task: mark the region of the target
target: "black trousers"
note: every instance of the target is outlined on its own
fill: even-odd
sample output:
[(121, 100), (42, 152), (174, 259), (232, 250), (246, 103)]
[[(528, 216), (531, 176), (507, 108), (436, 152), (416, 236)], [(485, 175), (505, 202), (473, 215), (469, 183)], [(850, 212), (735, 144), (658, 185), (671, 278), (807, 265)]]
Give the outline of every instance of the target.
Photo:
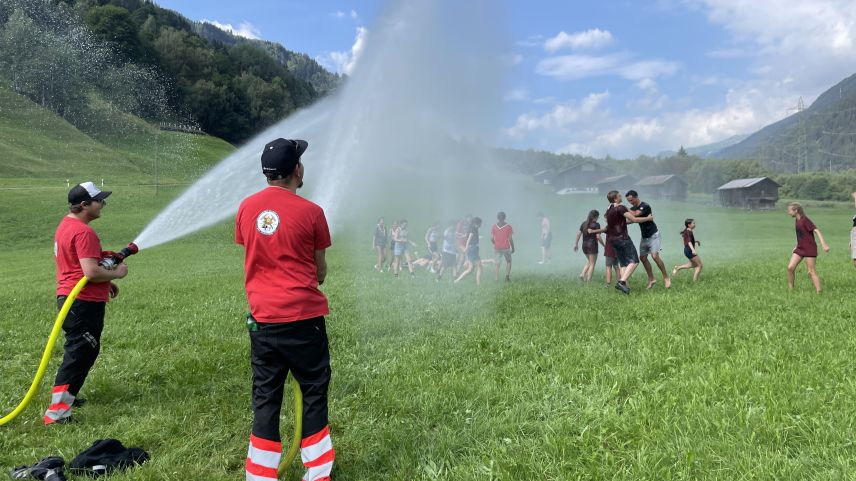
[(320, 431), (328, 424), (328, 388), (331, 376), (329, 348), (324, 317), (317, 317), (311, 319), (285, 323), (258, 323), (258, 331), (250, 331), (251, 351), (251, 361), (253, 376), (253, 393), (252, 400), (254, 419), (252, 432), (255, 436), (274, 441), (281, 441), (280, 428), (280, 413), (287, 373), (291, 372), (300, 386), (303, 397), (303, 413), (302, 436), (304, 438)]
[[(63, 359), (56, 376), (54, 385), (69, 385), (68, 391), (72, 396), (77, 396), (85, 381), (100, 352), (102, 331), (104, 327), (104, 322), (106, 302), (99, 302), (85, 301), (76, 299), (73, 303), (63, 325), (66, 340), (64, 346)], [(64, 303), (67, 296), (61, 296), (56, 299), (59, 310)]]

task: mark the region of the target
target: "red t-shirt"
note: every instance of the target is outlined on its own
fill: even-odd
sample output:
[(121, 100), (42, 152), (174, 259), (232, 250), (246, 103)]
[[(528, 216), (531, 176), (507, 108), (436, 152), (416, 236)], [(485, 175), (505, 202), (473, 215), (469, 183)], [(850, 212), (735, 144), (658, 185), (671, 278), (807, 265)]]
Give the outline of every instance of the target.
[(325, 215), (321, 207), (285, 189), (277, 187), (269, 187), (243, 200), (239, 208), (236, 219), (236, 243), (245, 246), (245, 286), (252, 316), (260, 323), (282, 323), (309, 319), (329, 314), (327, 298), (318, 288), (315, 251), (331, 247), (331, 239)]
[(606, 233), (608, 239), (612, 242), (619, 240), (625, 240), (629, 239), (627, 227), (627, 220), (623, 215), (629, 211), (624, 205), (615, 206), (613, 203), (607, 210), (605, 217), (607, 222)]
[(808, 217), (803, 216), (795, 221), (796, 234), (797, 240), (797, 245), (793, 252), (803, 257), (818, 257), (817, 245), (814, 236), (814, 231), (816, 227)]
[(496, 224), (492, 225), (491, 234), (494, 240), (494, 246), (495, 250), (508, 250), (511, 248), (510, 243), (510, 239), (513, 233), (513, 229), (511, 225), (507, 223), (501, 227)]
[[(57, 296), (67, 296), (84, 275), (79, 259), (90, 258), (101, 260), (102, 250), (100, 241), (94, 230), (84, 222), (74, 217), (67, 216), (62, 219), (56, 231), (54, 249), (57, 268)], [(109, 282), (89, 283), (78, 293), (77, 299), (94, 302), (107, 302), (109, 298)]]

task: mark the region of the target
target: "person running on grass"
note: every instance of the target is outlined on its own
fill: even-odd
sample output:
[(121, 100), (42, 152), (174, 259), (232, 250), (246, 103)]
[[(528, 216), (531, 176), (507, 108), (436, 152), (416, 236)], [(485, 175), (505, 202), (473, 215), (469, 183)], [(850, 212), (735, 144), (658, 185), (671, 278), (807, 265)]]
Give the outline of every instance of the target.
[(72, 290), (85, 275), (89, 281), (73, 302), (63, 325), (66, 340), (64, 345), (63, 358), (56, 375), (50, 404), (43, 417), (44, 425), (71, 421), (71, 410), (85, 402), (79, 393), (99, 355), (106, 308), (109, 299), (118, 296), (118, 287), (111, 281), (126, 277), (129, 268), (123, 262), (110, 271), (98, 264), (105, 256), (98, 236), (89, 224), (100, 217), (110, 191), (101, 191), (91, 181), (74, 186), (68, 193), (68, 212), (56, 228), (54, 248), (57, 278), (56, 299), (57, 306), (60, 310)]
[(442, 279), (442, 277), (447, 269), (453, 270), (451, 276), (453, 280), (457, 274), (457, 256), (455, 222), (456, 221), (452, 220), (447, 225), (447, 226), (443, 233), (442, 256), (442, 261), (436, 280), (438, 281)]
[[(647, 289), (653, 288), (656, 281), (652, 267), (648, 257), (650, 255), (659, 269), (663, 277), (664, 285), (667, 289), (671, 287), (671, 280), (660, 254), (661, 250), (661, 236), (654, 220), (639, 223), (641, 235), (639, 250), (640, 258), (648, 277)], [(652, 215), (652, 209), (649, 204), (640, 200), (638, 194), (635, 190), (631, 190), (626, 193), (626, 199), (631, 205), (630, 211), (634, 216), (646, 217)]]
[(393, 267), (395, 256), (394, 257), (395, 242), (392, 235), (393, 232), (398, 230), (398, 220), (394, 220), (388, 231), (388, 246), (386, 258), (387, 258), (388, 262), (386, 266), (386, 271), (389, 272)]
[(506, 222), (506, 215), (504, 211), (497, 214), (497, 223), (492, 226), (491, 231), (491, 241), (494, 246), (495, 270), (495, 281), (498, 281), (501, 259), (504, 258), (506, 262), (506, 271), (505, 282), (509, 282), (512, 265), (512, 255), (515, 251), (514, 243), (512, 238), (513, 232), (512, 226)]
[(388, 236), (383, 217), (380, 217), (374, 231), (373, 240), (373, 247), (377, 256), (376, 264), (374, 267), (376, 271), (381, 272), (383, 271), (383, 267), (386, 260), (386, 252), (387, 238)]
[(688, 261), (687, 263), (681, 265), (675, 266), (672, 272), (673, 276), (678, 272), (685, 269), (694, 269), (693, 281), (697, 282), (703, 267), (700, 257), (698, 256), (697, 247), (700, 246), (700, 242), (696, 241), (694, 235), (694, 230), (696, 226), (694, 219), (685, 219), (685, 229), (681, 232), (684, 248), (684, 254)]
[(830, 249), (820, 231), (815, 225), (805, 214), (803, 207), (798, 202), (788, 203), (788, 215), (795, 218), (795, 223), (797, 242), (788, 265), (788, 286), (791, 291), (794, 287), (795, 271), (800, 263), (805, 259), (808, 274), (811, 279), (817, 293), (821, 293), (821, 281), (816, 271), (817, 245), (814, 237), (816, 233), (820, 241), (824, 252), (828, 252)]
[(579, 250), (580, 239), (582, 239), (583, 252), (586, 257), (586, 263), (579, 277), (585, 282), (590, 282), (594, 271), (599, 251), (598, 244), (604, 245), (601, 235), (596, 233), (590, 233), (600, 230), (600, 225), (597, 221), (600, 213), (596, 210), (591, 210), (588, 215), (586, 221), (582, 223), (575, 239), (574, 252)]
[(479, 234), (478, 230), (482, 224), (482, 220), (478, 217), (474, 217), (471, 222), (470, 230), (466, 240), (466, 250), (467, 260), (464, 266), (464, 270), (453, 283), (458, 283), (470, 273), (475, 271), (476, 283), (479, 286), (482, 272), (482, 266), (479, 251)]
[(456, 225), (456, 236), (457, 258), (456, 271), (460, 273), (466, 260), (466, 243), (471, 226), (472, 216), (468, 213), (466, 216), (458, 221)]
[(409, 252), (409, 244), (416, 245), (407, 239), (409, 234), (407, 220), (403, 219), (398, 222), (398, 227), (392, 233), (394, 244), (394, 255), (395, 257), (393, 269), (394, 276), (398, 278), (401, 268), (402, 257), (406, 261), (411, 278), (415, 275), (413, 270), (412, 259)]
[(542, 257), (538, 264), (544, 264), (549, 263), (551, 259), (551, 255), (552, 233), (550, 219), (542, 212), (538, 212), (537, 216), (540, 221), (540, 229), (541, 249)]
[(424, 238), (427, 248), (428, 255), (430, 259), (429, 271), (435, 274), (438, 268), (439, 270), (440, 252), (438, 245), (439, 231), (440, 226), (439, 222), (434, 222), (428, 229), (425, 234), (425, 238)]
[(653, 219), (653, 215), (645, 217), (638, 217), (632, 214), (622, 203), (621, 193), (614, 190), (608, 193), (607, 197), (611, 204), (605, 215), (607, 223), (606, 232), (610, 239), (618, 261), (620, 276), (614, 288), (626, 294), (630, 294), (630, 288), (627, 283), (638, 265), (639, 259), (635, 246), (629, 236), (627, 229), (627, 223), (642, 223)]
[(302, 140), (276, 139), (265, 146), (261, 160), (268, 187), (242, 201), (236, 217), (235, 241), (245, 248), (245, 288), (250, 308), (248, 322), (252, 376), (252, 394), (253, 422), (245, 468), (247, 481), (278, 481), (277, 470), (283, 452), (280, 431), (280, 413), (286, 377), (290, 372), (300, 387), (303, 402), (301, 444), (301, 458), (306, 469), (304, 481), (329, 480), (335, 457), (328, 421), (328, 388), (331, 377), (329, 345), (324, 316), (329, 314), (328, 300), (318, 287), (325, 282), (327, 272), (326, 251), (332, 243), (325, 215), (321, 207), (296, 194), (303, 184), (304, 167), (300, 157), (309, 144)]

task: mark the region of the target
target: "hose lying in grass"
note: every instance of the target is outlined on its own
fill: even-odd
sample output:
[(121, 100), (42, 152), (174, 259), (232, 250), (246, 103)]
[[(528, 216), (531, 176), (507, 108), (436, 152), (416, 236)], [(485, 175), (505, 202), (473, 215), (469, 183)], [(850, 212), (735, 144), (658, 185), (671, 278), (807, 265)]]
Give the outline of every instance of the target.
[[(0, 426), (4, 425), (16, 418), (27, 406), (34, 396), (46, 372), (55, 345), (66, 318), (75, 299), (88, 282), (88, 278), (84, 276), (75, 286), (69, 294), (58, 314), (41, 359), (38, 369), (29, 389), (23, 399), (15, 409), (0, 420)], [(279, 466), (278, 473), (281, 477), (293, 461), (299, 451), (302, 427), (302, 394), (298, 382), (291, 375), (291, 384), (294, 395), (294, 411), (295, 417), (293, 438), (290, 446)]]
[(64, 303), (57, 317), (49, 337), (37, 371), (31, 385), (24, 398), (14, 410), (2, 418), (0, 418), (0, 426), (4, 425), (14, 419), (25, 409), (32, 399), (36, 392), (44, 376), (51, 358), (53, 349), (68, 313), (73, 303), (80, 291), (84, 288), (88, 281), (87, 277), (84, 276), (75, 286), (69, 294)]

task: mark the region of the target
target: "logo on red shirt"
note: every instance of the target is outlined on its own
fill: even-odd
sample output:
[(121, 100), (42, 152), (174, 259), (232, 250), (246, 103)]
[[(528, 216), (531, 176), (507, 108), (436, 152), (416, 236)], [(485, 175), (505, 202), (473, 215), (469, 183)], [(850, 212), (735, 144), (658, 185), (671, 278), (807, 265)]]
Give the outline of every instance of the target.
[(273, 235), (279, 227), (280, 221), (279, 215), (274, 210), (265, 210), (259, 214), (256, 220), (256, 226), (258, 231), (262, 234), (268, 236)]

